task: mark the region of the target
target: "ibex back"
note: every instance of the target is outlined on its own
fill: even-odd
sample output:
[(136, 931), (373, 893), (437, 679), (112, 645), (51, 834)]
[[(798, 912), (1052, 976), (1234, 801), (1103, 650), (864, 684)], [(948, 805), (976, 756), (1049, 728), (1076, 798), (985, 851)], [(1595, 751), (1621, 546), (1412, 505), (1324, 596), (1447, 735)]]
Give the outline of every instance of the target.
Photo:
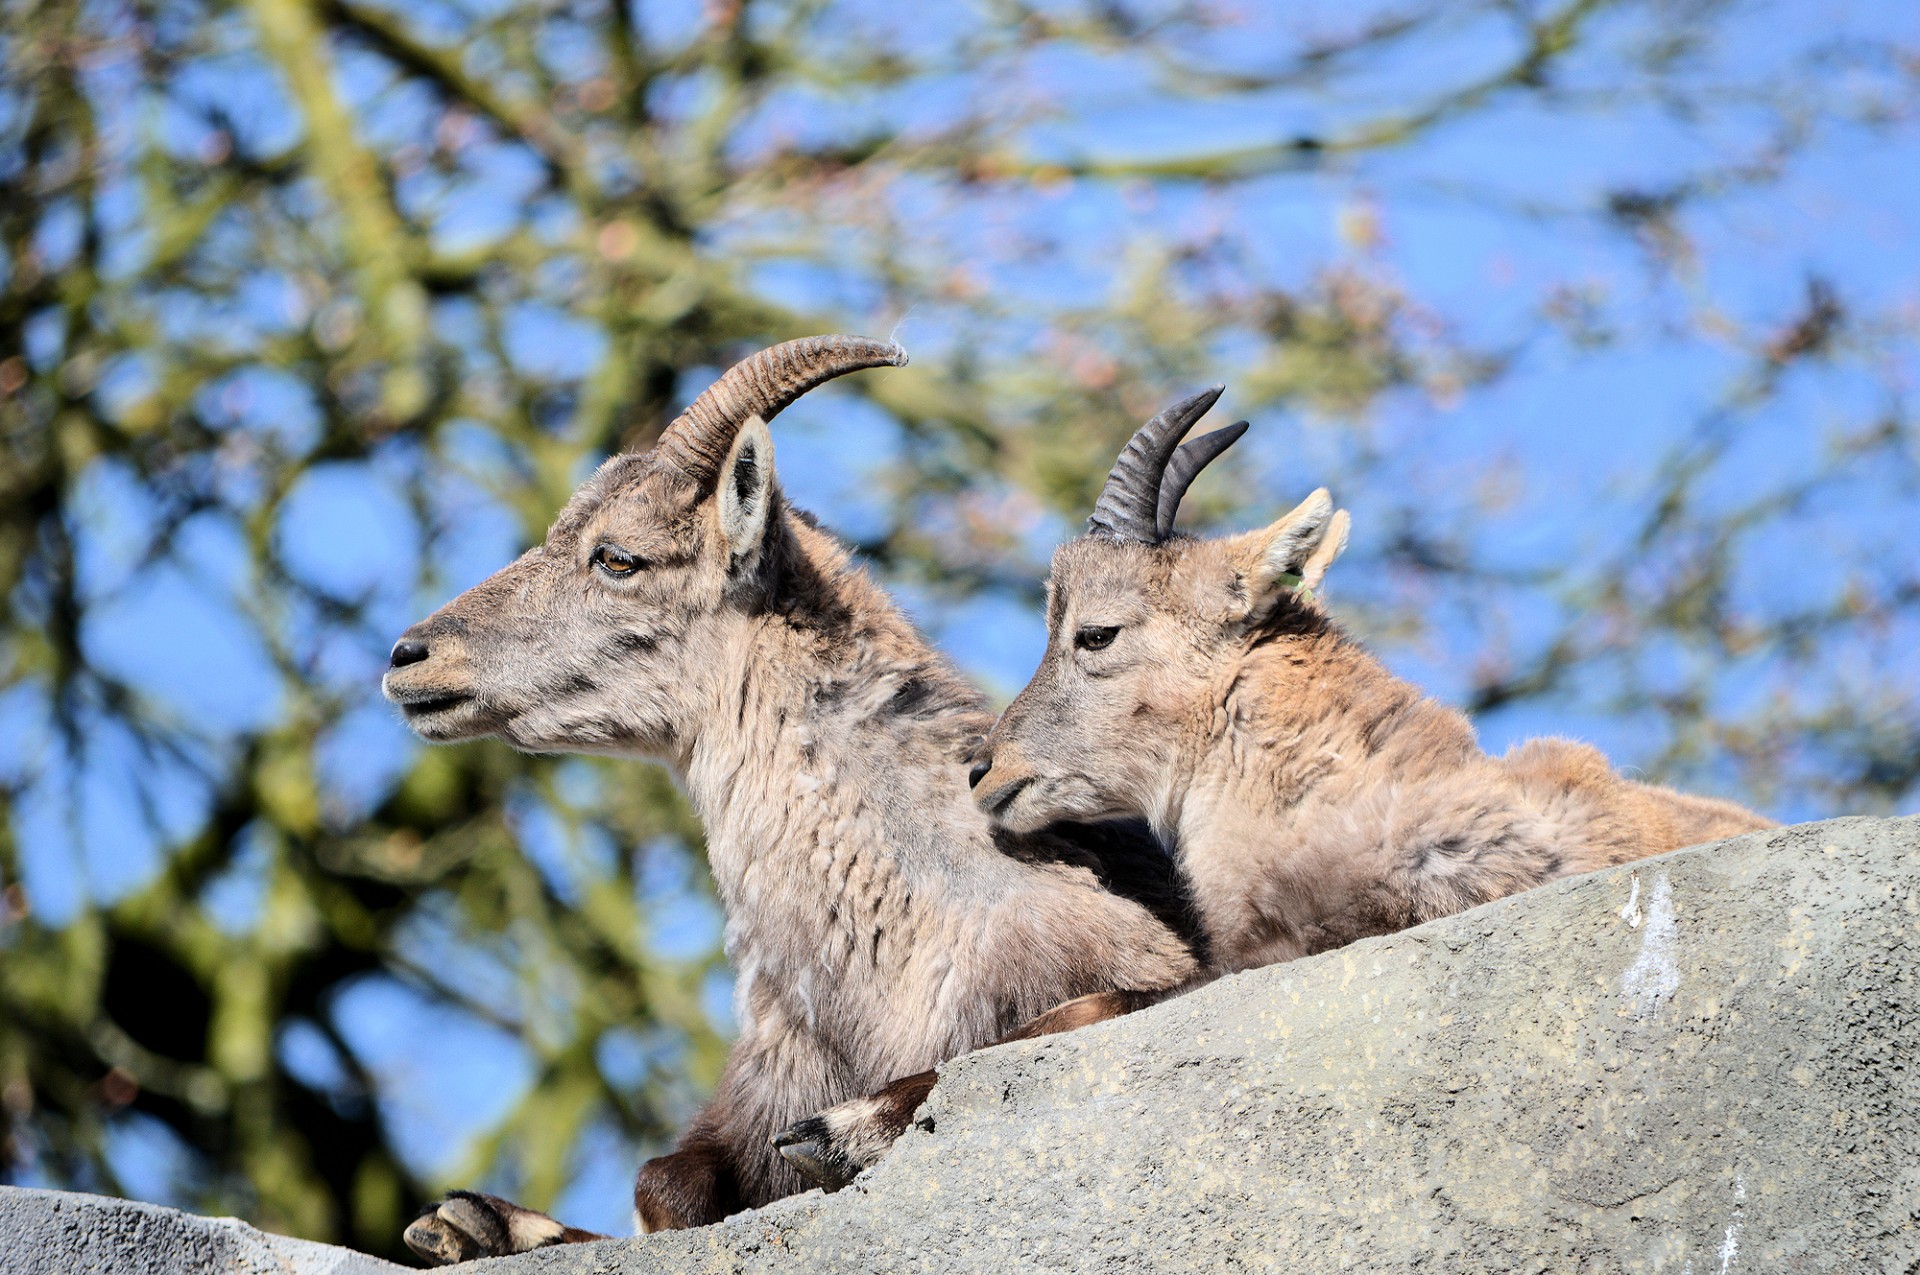
[[(766, 420), (812, 386), (846, 371), (906, 361), (894, 345), (836, 336), (788, 343), (736, 365), (672, 424), (651, 452), (612, 457), (575, 495), (541, 544), (408, 631), (394, 648), (384, 687), (417, 732), (436, 742), (495, 736), (525, 750), (591, 752), (662, 759), (678, 771), (707, 830), (709, 860), (725, 910), (739, 1034), (713, 1099), (695, 1118), (673, 1153), (643, 1166), (634, 1189), (640, 1230), (701, 1224), (809, 1185), (769, 1143), (772, 1135), (803, 1116), (987, 1042), (1062, 1001), (1092, 993), (1167, 989), (1195, 972), (1169, 860), (1142, 827), (1066, 828), (1029, 835), (998, 834), (967, 796), (964, 759), (992, 720), (983, 704), (831, 537), (782, 500)], [(408, 1230), (415, 1251), (441, 1262), (596, 1237), (491, 1197), (458, 1192)]]

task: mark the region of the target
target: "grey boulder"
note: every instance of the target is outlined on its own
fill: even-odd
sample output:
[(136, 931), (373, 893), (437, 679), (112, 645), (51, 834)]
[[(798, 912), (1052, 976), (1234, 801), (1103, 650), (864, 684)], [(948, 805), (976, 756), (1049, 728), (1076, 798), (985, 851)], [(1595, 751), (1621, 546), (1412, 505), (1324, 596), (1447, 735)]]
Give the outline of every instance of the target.
[[(878, 1167), (837, 1196), (803, 1195), (702, 1230), (550, 1250), (475, 1266), (489, 1273), (1279, 1270), (1295, 1271), (1900, 1272), (1920, 1269), (1920, 1074), (1913, 1064), (1920, 1007), (1920, 820), (1852, 818), (1759, 833), (1571, 880), (1322, 956), (1229, 978), (1163, 1007), (1082, 1032), (982, 1052), (950, 1063), (920, 1122)], [(396, 1268), (338, 1251), (338, 1267), (289, 1247), (283, 1265), (245, 1265), (295, 1242), (141, 1206), (46, 1193), (0, 1192), (0, 1270), (385, 1272)], [(24, 1236), (87, 1261), (17, 1256)], [(194, 1257), (133, 1256), (161, 1233)]]

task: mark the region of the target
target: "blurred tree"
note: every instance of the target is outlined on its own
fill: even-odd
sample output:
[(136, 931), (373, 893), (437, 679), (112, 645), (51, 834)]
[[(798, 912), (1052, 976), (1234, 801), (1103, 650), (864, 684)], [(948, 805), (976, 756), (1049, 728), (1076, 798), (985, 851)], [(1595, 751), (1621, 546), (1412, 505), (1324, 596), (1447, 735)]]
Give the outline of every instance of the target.
[(599, 456), (649, 437), (722, 364), (759, 345), (816, 330), (906, 331), (916, 368), (843, 385), (790, 413), (782, 459), (798, 500), (836, 514), (964, 658), (1011, 683), (1025, 662), (994, 634), (1028, 636), (1047, 546), (1083, 514), (1119, 441), (1172, 393), (1222, 375), (1245, 410), (1295, 411), (1308, 428), (1257, 436), (1195, 494), (1194, 518), (1246, 522), (1329, 480), (1362, 519), (1342, 604), (1403, 670), (1479, 712), (1490, 736), (1571, 727), (1651, 771), (1798, 816), (1912, 806), (1920, 776), (1915, 378), (1919, 51), (1899, 0), (1812, 15), (1786, 1), (1432, 0), (1362, 5), (988, 2), (972, 8), (760, 0), (643, 4), (339, 0), (8, 0), (0, 59), (0, 1091), (0, 1177), (142, 1194), (393, 1254), (402, 1220), (432, 1188), (486, 1181), (538, 1206), (596, 1175), (617, 1201), (637, 1152), (669, 1137), (722, 1056), (724, 985), (695, 827), (664, 774), (644, 765), (413, 748), (376, 699), (385, 647), (404, 624), (531, 541)]

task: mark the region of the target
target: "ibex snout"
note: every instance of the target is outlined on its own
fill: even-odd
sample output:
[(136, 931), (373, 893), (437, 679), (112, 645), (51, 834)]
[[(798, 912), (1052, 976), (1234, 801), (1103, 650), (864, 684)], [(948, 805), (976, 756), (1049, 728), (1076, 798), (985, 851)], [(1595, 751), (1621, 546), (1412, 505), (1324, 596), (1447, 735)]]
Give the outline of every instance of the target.
[(1030, 766), (1026, 765), (1017, 748), (1007, 747), (995, 748), (990, 738), (979, 747), (968, 776), (976, 805), (992, 818), (1011, 828), (1023, 829), (1046, 821), (1024, 821), (1016, 803), (1037, 778)]
[[(1128, 750), (1123, 746), (1102, 746), (1100, 732), (1059, 729), (1066, 714), (1052, 688), (1053, 677), (1044, 663), (1040, 675), (1006, 710), (973, 755), (975, 763), (970, 777), (974, 804), (995, 823), (1013, 832), (1030, 832), (1057, 821), (1094, 821), (1128, 813), (1113, 806), (1106, 774)], [(1107, 738), (1126, 739), (1123, 732), (1113, 731)]]
[(391, 649), (388, 668), (381, 682), (384, 695), (401, 708), (409, 726), (430, 739), (447, 740), (466, 737), (474, 724), (474, 692), (472, 672), (464, 641), (454, 632), (429, 620), (410, 627)]

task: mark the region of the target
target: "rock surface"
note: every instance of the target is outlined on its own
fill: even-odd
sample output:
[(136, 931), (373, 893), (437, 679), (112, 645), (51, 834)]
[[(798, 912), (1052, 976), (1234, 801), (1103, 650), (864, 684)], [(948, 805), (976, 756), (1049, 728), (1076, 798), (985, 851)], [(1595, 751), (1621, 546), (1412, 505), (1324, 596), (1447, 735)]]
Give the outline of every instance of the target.
[[(1920, 1267), (1920, 819), (1844, 819), (1744, 837), (1569, 881), (1317, 958), (1233, 977), (1167, 1006), (1080, 1033), (986, 1051), (950, 1064), (917, 1129), (875, 1170), (835, 1197), (802, 1196), (703, 1230), (554, 1250), (474, 1266), (477, 1275), (637, 1275), (642, 1272), (1293, 1270), (1415, 1271), (1902, 1272)], [(0, 1267), (6, 1270), (391, 1272), (381, 1263), (306, 1266), (308, 1245), (276, 1266), (248, 1254), (288, 1245), (239, 1226), (80, 1197), (0, 1193)], [(145, 1233), (117, 1219), (133, 1212), (207, 1258), (116, 1263), (110, 1251)], [(100, 1256), (85, 1263), (14, 1266), (21, 1226)], [(44, 1200), (75, 1212), (40, 1218)]]
[(400, 1275), (408, 1269), (338, 1247), (264, 1233), (236, 1219), (201, 1217), (151, 1205), (85, 1194), (0, 1187), (0, 1271), (8, 1275), (329, 1275)]

